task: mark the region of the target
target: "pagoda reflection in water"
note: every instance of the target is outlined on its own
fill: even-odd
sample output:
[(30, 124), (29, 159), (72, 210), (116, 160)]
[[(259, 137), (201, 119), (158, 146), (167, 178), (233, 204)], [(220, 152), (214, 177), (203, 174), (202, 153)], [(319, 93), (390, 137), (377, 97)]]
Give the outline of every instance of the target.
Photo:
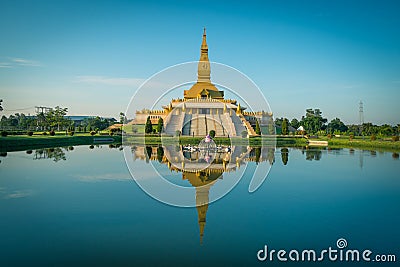
[(204, 151), (200, 150), (194, 151), (185, 151), (182, 146), (171, 145), (169, 146), (132, 146), (133, 160), (142, 160), (150, 163), (150, 161), (157, 161), (161, 164), (165, 164), (170, 171), (182, 173), (182, 180), (188, 181), (191, 186), (195, 188), (195, 195), (196, 207), (198, 215), (198, 220), (200, 239), (202, 243), (205, 228), (207, 211), (208, 209), (210, 188), (219, 180), (223, 180), (223, 174), (238, 171), (241, 166), (245, 166), (248, 162), (254, 162), (257, 164), (261, 162), (272, 165), (274, 162), (274, 156), (275, 148), (267, 147), (232, 146), (228, 151)]

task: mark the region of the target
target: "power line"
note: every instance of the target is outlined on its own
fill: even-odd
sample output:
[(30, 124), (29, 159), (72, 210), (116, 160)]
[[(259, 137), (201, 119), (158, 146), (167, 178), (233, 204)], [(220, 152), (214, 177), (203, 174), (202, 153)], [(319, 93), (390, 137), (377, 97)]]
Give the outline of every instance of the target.
[(360, 134), (362, 134), (363, 130), (364, 118), (363, 107), (363, 103), (360, 99), (359, 106), (359, 120)]

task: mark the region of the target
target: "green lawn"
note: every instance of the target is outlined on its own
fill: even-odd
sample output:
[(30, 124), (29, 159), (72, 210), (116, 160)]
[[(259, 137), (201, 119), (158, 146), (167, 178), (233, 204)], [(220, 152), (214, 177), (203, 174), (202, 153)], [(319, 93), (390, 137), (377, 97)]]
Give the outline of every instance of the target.
[[(46, 148), (60, 146), (88, 145), (94, 143), (94, 137), (101, 137), (98, 135), (92, 136), (89, 134), (79, 134), (72, 136), (68, 136), (60, 134), (56, 134), (55, 136), (51, 136), (47, 135), (46, 136), (40, 135), (28, 136), (24, 135), (14, 136), (0, 137), (0, 151), (18, 151), (32, 149)], [(121, 141), (121, 136), (106, 136), (108, 137), (112, 137), (116, 143)]]
[[(32, 136), (23, 135), (15, 136), (0, 137), (0, 151), (15, 151), (62, 146), (87, 145), (93, 144), (93, 138), (102, 136), (105, 137), (112, 137), (117, 144), (122, 142), (121, 136), (111, 136), (105, 134), (92, 136), (88, 133), (77, 133), (73, 136), (65, 135), (65, 132), (57, 132), (55, 136), (36, 134)], [(400, 151), (400, 141), (392, 141), (388, 138), (371, 141), (369, 137), (362, 138), (358, 137), (352, 140), (347, 137), (336, 137), (329, 139), (326, 137), (321, 137), (314, 140), (327, 140), (329, 147), (340, 148), (348, 148), (371, 149), (377, 150)], [(307, 140), (303, 138), (288, 136), (267, 137), (242, 138), (238, 137), (234, 138), (228, 138), (218, 137), (213, 140), (218, 144), (225, 145), (243, 145), (248, 146), (275, 145), (279, 147), (299, 147), (307, 145)], [(137, 135), (124, 138), (124, 143), (127, 144), (165, 145), (172, 144), (198, 144), (202, 139), (202, 137), (192, 137), (188, 136), (174, 137), (166, 137)]]
[(328, 139), (328, 142), (329, 146), (336, 147), (356, 148), (373, 149), (384, 149), (394, 151), (400, 151), (400, 141), (382, 140), (377, 140), (371, 141), (369, 137), (364, 138), (366, 139), (357, 138), (350, 141), (349, 138), (336, 138)]

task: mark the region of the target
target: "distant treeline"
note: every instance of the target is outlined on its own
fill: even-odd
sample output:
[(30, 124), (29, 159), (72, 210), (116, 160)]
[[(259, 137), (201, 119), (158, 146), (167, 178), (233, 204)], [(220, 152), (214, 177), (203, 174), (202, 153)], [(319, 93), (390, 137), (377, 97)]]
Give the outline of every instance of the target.
[(68, 108), (62, 108), (57, 106), (48, 112), (45, 113), (41, 112), (33, 116), (28, 116), (22, 113), (17, 113), (7, 117), (3, 115), (0, 121), (0, 129), (8, 131), (48, 131), (52, 130), (61, 131), (66, 130), (82, 132), (86, 132), (103, 130), (116, 122), (115, 119), (96, 117), (89, 117), (76, 121), (72, 120), (67, 116)]
[(275, 126), (279, 129), (278, 133), (286, 135), (295, 132), (301, 132), (301, 125), (304, 129), (303, 133), (320, 135), (333, 134), (338, 135), (342, 134), (353, 135), (360, 135), (369, 136), (373, 135), (382, 136), (390, 136), (399, 135), (400, 129), (400, 124), (393, 126), (388, 124), (384, 124), (379, 126), (368, 122), (361, 125), (346, 125), (338, 118), (332, 119), (328, 124), (328, 120), (322, 116), (320, 109), (307, 109), (305, 115), (299, 120), (294, 118), (290, 121), (286, 118), (275, 118)]

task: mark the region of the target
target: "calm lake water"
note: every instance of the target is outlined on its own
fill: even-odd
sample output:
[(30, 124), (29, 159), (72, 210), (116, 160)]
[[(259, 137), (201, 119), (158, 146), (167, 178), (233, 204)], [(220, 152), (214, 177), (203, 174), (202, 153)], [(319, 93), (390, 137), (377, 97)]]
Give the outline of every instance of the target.
[[(214, 203), (196, 208), (178, 208), (161, 203), (145, 194), (132, 178), (125, 163), (123, 151), (118, 148), (103, 145), (90, 148), (86, 146), (19, 152), (10, 152), (0, 158), (0, 266), (204, 266), (271, 266), (279, 262), (259, 262), (256, 253), (266, 245), (271, 249), (296, 250), (337, 248), (336, 241), (340, 238), (346, 239), (348, 248), (363, 250), (369, 249), (375, 254), (396, 254), (398, 263), (400, 256), (400, 196), (399, 155), (395, 153), (356, 150), (276, 149), (263, 154), (253, 150), (243, 177), (231, 192)], [(138, 147), (132, 153), (138, 154), (134, 163), (135, 168), (144, 168), (151, 163), (166, 173), (170, 173), (169, 180), (183, 186), (194, 186), (189, 174), (183, 178), (181, 173), (170, 169), (154, 148), (147, 149)], [(251, 176), (250, 170), (258, 164), (272, 164), (268, 177), (257, 191), (250, 194), (248, 188)], [(216, 175), (216, 185), (228, 180), (235, 171)], [(309, 263), (288, 262), (281, 265), (318, 265)], [(346, 266), (350, 263), (324, 262), (336, 266)], [(241, 165), (236, 172), (245, 170)], [(147, 151), (152, 155), (149, 159), (146, 155)], [(397, 263), (386, 263), (388, 267)], [(366, 264), (361, 262), (350, 266)], [(192, 201), (197, 201), (194, 193)]]

